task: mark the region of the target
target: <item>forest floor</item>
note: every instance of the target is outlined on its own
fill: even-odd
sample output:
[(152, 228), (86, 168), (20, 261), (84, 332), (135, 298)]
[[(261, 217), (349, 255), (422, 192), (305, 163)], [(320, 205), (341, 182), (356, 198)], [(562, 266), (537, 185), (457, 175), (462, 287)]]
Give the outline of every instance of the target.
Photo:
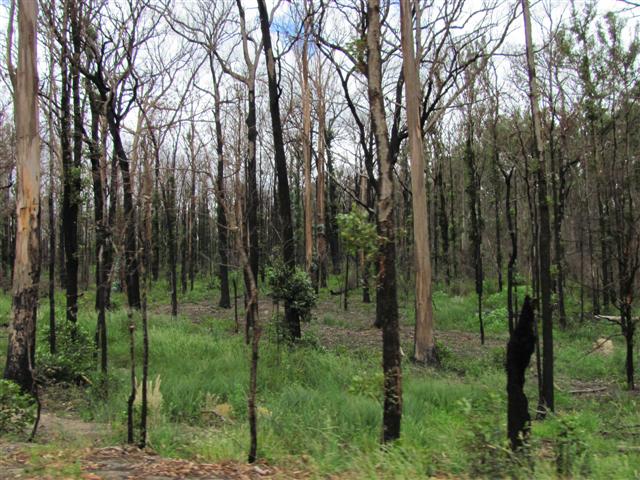
[(111, 447), (64, 448), (54, 447), (45, 448), (13, 443), (0, 442), (0, 479), (41, 479), (78, 478), (88, 480), (99, 480), (146, 479), (151, 480), (182, 479), (241, 480), (249, 479), (272, 478), (277, 474), (279, 478), (304, 478), (304, 475), (289, 475), (277, 472), (274, 468), (263, 465), (249, 465), (235, 462), (215, 463), (200, 463), (186, 460), (162, 458), (155, 452), (142, 450), (132, 447), (115, 446)]
[[(381, 343), (381, 331), (373, 326), (375, 304), (364, 304), (358, 299), (351, 298), (352, 306), (345, 310), (341, 303), (341, 297), (331, 295), (320, 299), (315, 309), (316, 320), (310, 324), (303, 324), (303, 330), (314, 332), (322, 346), (329, 349), (346, 348), (354, 350), (379, 348)], [(461, 330), (436, 331), (436, 339), (457, 355), (476, 357), (482, 356), (487, 349), (504, 346), (507, 339), (507, 335), (494, 335), (486, 339), (484, 346), (480, 344), (478, 334)], [(207, 318), (231, 318), (234, 310), (223, 309), (208, 301), (198, 301), (180, 305), (180, 314), (197, 324), (201, 323)], [(402, 324), (400, 330), (403, 354), (411, 352), (414, 334), (414, 325)], [(269, 298), (262, 296), (259, 301), (259, 315), (263, 322), (269, 320), (278, 309)], [(241, 298), (239, 299), (238, 312), (239, 332), (244, 330), (244, 312)], [(170, 305), (160, 305), (153, 309), (152, 314), (169, 315)], [(351, 297), (355, 296), (359, 292), (352, 292)]]
[[(163, 458), (150, 448), (142, 449), (132, 446), (111, 445), (112, 432), (109, 424), (84, 421), (79, 417), (77, 391), (73, 386), (65, 385), (61, 387), (51, 386), (41, 391), (42, 410), (35, 442), (12, 442), (0, 437), (0, 479), (80, 478), (90, 480), (150, 479), (154, 480), (196, 478), (219, 480), (236, 480), (271, 478), (305, 478), (310, 474), (301, 470), (287, 472), (265, 464), (249, 465), (240, 462), (200, 463), (181, 459)], [(368, 349), (378, 348), (380, 341), (379, 329), (372, 328), (370, 316), (361, 311), (345, 310), (334, 301), (326, 299), (316, 309), (326, 315), (331, 314), (343, 319), (348, 317), (349, 325), (317, 325), (318, 340), (326, 348)], [(448, 345), (457, 355), (480, 355), (482, 347), (477, 341), (477, 335), (461, 331), (438, 332), (438, 340)], [(181, 305), (181, 314), (195, 324), (201, 323), (204, 317), (229, 315), (229, 311), (218, 307), (205, 300)], [(414, 328), (404, 324), (400, 331), (404, 350), (408, 351), (413, 340)], [(259, 311), (263, 318), (268, 318), (276, 307), (267, 299), (260, 299)], [(162, 305), (155, 308), (151, 314), (169, 314), (170, 306)], [(499, 346), (503, 340), (488, 339), (487, 346)], [(239, 318), (240, 330), (245, 327), (241, 311)]]
[(41, 390), (42, 410), (36, 437), (33, 442), (17, 441), (13, 439), (0, 437), (0, 479), (41, 479), (78, 478), (88, 480), (105, 480), (144, 479), (155, 480), (178, 479), (247, 480), (274, 478), (304, 478), (304, 472), (284, 472), (266, 464), (249, 465), (245, 463), (231, 461), (227, 462), (209, 463), (162, 457), (151, 448), (141, 449), (134, 446), (114, 445), (111, 426), (105, 423), (83, 421), (78, 410), (81, 401), (77, 388), (66, 385), (62, 388), (53, 385)]
[[(624, 388), (622, 343), (614, 337), (614, 351), (589, 353), (594, 339), (617, 333), (609, 326), (591, 322), (556, 332), (556, 414), (534, 424), (528, 461), (510, 455), (504, 441), (506, 403), (503, 365), (506, 340), (504, 292), (487, 295), (485, 302), (486, 345), (479, 344), (475, 295), (434, 293), (440, 367), (418, 367), (410, 362), (413, 334), (411, 297), (400, 297), (404, 408), (402, 440), (384, 451), (378, 445), (381, 417), (380, 331), (373, 326), (376, 305), (362, 303), (359, 290), (352, 292), (346, 312), (339, 297), (322, 291), (311, 322), (304, 324), (301, 344), (292, 350), (280, 341), (274, 315), (279, 309), (263, 294), (258, 308), (264, 329), (259, 370), (258, 400), (259, 464), (247, 466), (246, 386), (248, 382), (248, 350), (244, 342), (242, 299), (238, 300), (238, 324), (233, 309), (220, 309), (213, 300), (218, 296), (202, 282), (181, 297), (178, 319), (170, 318), (164, 285), (158, 285), (150, 293), (150, 333), (151, 337), (149, 447), (145, 450), (124, 446), (128, 384), (128, 321), (121, 294), (114, 295), (114, 306), (109, 319), (109, 395), (99, 388), (100, 376), (89, 372), (83, 386), (67, 382), (42, 385), (43, 417), (34, 443), (26, 443), (23, 438), (0, 436), (0, 478), (168, 479), (183, 478), (237, 479), (286, 478), (531, 478), (640, 478), (640, 395)], [(39, 321), (40, 365), (65, 365), (83, 360), (72, 351), (52, 357), (46, 353), (46, 322)], [(95, 321), (90, 293), (82, 300), (80, 321), (89, 344)], [(536, 406), (535, 356), (526, 381), (531, 410)], [(9, 298), (0, 294), (0, 325), (9, 312)], [(0, 328), (0, 363), (3, 359), (6, 328)], [(63, 295), (58, 296), (58, 318), (63, 318)], [(40, 318), (48, 318), (45, 299)]]

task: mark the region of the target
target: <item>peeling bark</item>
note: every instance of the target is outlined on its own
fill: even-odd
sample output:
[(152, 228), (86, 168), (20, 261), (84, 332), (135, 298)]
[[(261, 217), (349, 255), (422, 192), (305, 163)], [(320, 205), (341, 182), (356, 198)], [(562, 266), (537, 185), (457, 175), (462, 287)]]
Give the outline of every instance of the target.
[(17, 172), (17, 192), (16, 207), (17, 225), (13, 282), (12, 318), (8, 334), (8, 348), (4, 373), (4, 378), (15, 381), (24, 391), (35, 392), (33, 369), (35, 357), (35, 339), (40, 271), (40, 141), (38, 125), (37, 19), (38, 15), (38, 3), (25, 0), (19, 0), (18, 5), (18, 21), (19, 35), (17, 71), (10, 76), (14, 87), (14, 116), (16, 128)]

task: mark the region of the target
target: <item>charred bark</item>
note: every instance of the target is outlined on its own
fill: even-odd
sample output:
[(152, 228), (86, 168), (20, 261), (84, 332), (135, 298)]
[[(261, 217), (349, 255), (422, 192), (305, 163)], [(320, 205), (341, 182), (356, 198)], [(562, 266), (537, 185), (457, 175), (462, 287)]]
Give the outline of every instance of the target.
[[(222, 130), (222, 123), (220, 110), (221, 104), (218, 86), (218, 80), (213, 70), (212, 75), (214, 83), (214, 95), (215, 105), (214, 112), (216, 143), (217, 162), (216, 183), (217, 213), (218, 251), (220, 260), (219, 264), (220, 294), (219, 306), (222, 308), (231, 308), (229, 285), (228, 270), (228, 224), (224, 204), (226, 200), (224, 176), (225, 165), (224, 146), (224, 138)], [(253, 113), (255, 123), (255, 110)]]
[(96, 345), (101, 352), (100, 361), (102, 373), (107, 373), (107, 342), (106, 319), (106, 302), (108, 283), (107, 279), (108, 273), (105, 268), (105, 254), (107, 234), (107, 228), (104, 210), (104, 189), (102, 181), (102, 168), (101, 163), (102, 153), (100, 145), (99, 131), (100, 107), (97, 100), (89, 88), (91, 116), (91, 137), (89, 143), (94, 203), (94, 219), (96, 226), (95, 246), (96, 262), (95, 270), (96, 286), (96, 300), (95, 307), (97, 314)]
[[(270, 20), (264, 0), (258, 0), (259, 16), (267, 67), (269, 94), (269, 101), (273, 135), (275, 168), (276, 166), (278, 203), (281, 227), (283, 260), (286, 267), (293, 270), (295, 266), (295, 245), (291, 212), (291, 205), (285, 153), (279, 102), (278, 82), (270, 32)], [(293, 340), (300, 338), (301, 334), (300, 319), (295, 309), (291, 308), (290, 302), (285, 302), (285, 319), (288, 329), (289, 337)]]
[(546, 164), (542, 134), (540, 113), (538, 103), (539, 97), (535, 66), (529, 6), (528, 0), (522, 0), (526, 44), (529, 85), (529, 95), (532, 117), (534, 137), (534, 156), (537, 164), (536, 173), (538, 185), (537, 200), (539, 229), (537, 255), (539, 282), (541, 297), (542, 330), (543, 330), (542, 401), (544, 408), (554, 412), (554, 380), (553, 325), (551, 301), (551, 289), (552, 285), (550, 245), (551, 241), (549, 206), (547, 198), (547, 179)]
[(518, 323), (513, 332), (507, 345), (506, 371), (507, 375), (508, 425), (508, 437), (511, 443), (511, 447), (514, 451), (520, 449), (526, 441), (530, 431), (530, 425), (531, 419), (528, 407), (528, 400), (524, 392), (525, 376), (535, 346), (534, 319), (533, 307), (531, 298), (526, 296), (524, 302)]
[(377, 184), (378, 191), (377, 228), (379, 237), (377, 293), (376, 312), (376, 324), (382, 327), (384, 389), (382, 442), (385, 443), (399, 439), (402, 414), (402, 382), (396, 273), (395, 222), (394, 207), (394, 182), (393, 165), (395, 161), (394, 149), (390, 145), (389, 134), (387, 128), (382, 89), (382, 64), (380, 44), (380, 4), (378, 0), (369, 0), (367, 4), (367, 18), (368, 26), (366, 39), (368, 96), (371, 112), (372, 129), (374, 133), (378, 159), (379, 178)]
[(17, 178), (16, 216), (17, 220), (13, 282), (12, 316), (8, 336), (8, 347), (4, 372), (4, 378), (15, 382), (26, 392), (36, 393), (33, 372), (35, 356), (35, 340), (40, 272), (40, 142), (38, 126), (37, 20), (38, 16), (38, 2), (20, 1), (18, 5), (18, 18), (19, 38), (17, 71), (9, 64), (10, 77), (14, 88), (14, 115), (16, 128)]

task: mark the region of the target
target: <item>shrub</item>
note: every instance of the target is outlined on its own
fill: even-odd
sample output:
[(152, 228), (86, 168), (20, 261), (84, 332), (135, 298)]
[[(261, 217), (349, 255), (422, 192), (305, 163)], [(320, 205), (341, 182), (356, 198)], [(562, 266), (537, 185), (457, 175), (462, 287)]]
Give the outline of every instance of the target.
[(502, 425), (480, 423), (473, 426), (467, 445), (467, 449), (470, 455), (471, 465), (471, 473), (474, 478), (532, 478), (532, 465), (530, 461), (530, 447), (527, 443), (517, 453), (511, 450)]
[(366, 371), (361, 374), (357, 374), (352, 377), (347, 390), (350, 394), (364, 396), (380, 402), (382, 401), (383, 392), (384, 376), (382, 372), (378, 371), (372, 372)]
[(309, 321), (312, 309), (316, 304), (316, 295), (309, 275), (303, 270), (297, 267), (292, 269), (281, 263), (277, 263), (267, 269), (267, 282), (271, 291), (270, 296), (276, 301), (283, 301), (289, 304), (290, 308), (296, 311), (302, 321)]
[(484, 323), (486, 329), (493, 332), (502, 332), (508, 330), (508, 311), (506, 307), (502, 306), (496, 308), (485, 314), (483, 319)]
[(325, 352), (326, 350), (322, 345), (321, 341), (316, 331), (308, 329), (302, 332), (302, 336), (300, 340), (299, 345), (313, 350), (321, 352)]
[(588, 475), (590, 468), (590, 459), (585, 438), (585, 433), (580, 427), (573, 416), (560, 416), (558, 419), (558, 431), (553, 443), (554, 449), (557, 473), (561, 476)]
[(502, 346), (498, 346), (500, 347), (495, 347), (490, 350), (491, 360), (492, 366), (496, 367), (501, 369), (505, 367), (506, 361), (506, 347)]
[(22, 393), (20, 386), (11, 381), (0, 379), (0, 434), (12, 434), (20, 433), (34, 421), (35, 417), (35, 401), (30, 395)]
[[(39, 342), (37, 349), (37, 369), (36, 374), (40, 382), (64, 382), (80, 384), (87, 384), (87, 378), (94, 366), (95, 344), (89, 333), (78, 324), (75, 327), (68, 322), (60, 322), (57, 326), (56, 332), (57, 344), (57, 350), (55, 354), (50, 353), (48, 342)], [(48, 325), (43, 332), (44, 338), (48, 337)]]
[(441, 365), (446, 362), (450, 361), (453, 356), (453, 352), (449, 347), (439, 340), (435, 340), (435, 355), (437, 363)]
[(369, 221), (369, 215), (365, 210), (358, 208), (349, 213), (343, 214), (338, 214), (336, 218), (340, 231), (340, 235), (346, 250), (351, 254), (355, 254), (359, 251), (363, 251), (369, 260), (372, 260), (376, 253), (378, 248), (378, 237), (375, 224)]

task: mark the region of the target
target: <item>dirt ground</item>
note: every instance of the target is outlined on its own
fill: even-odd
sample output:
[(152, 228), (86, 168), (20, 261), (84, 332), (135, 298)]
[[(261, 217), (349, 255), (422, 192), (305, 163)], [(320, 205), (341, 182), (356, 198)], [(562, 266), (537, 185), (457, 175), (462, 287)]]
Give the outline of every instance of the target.
[(29, 444), (7, 443), (0, 443), (0, 479), (55, 479), (78, 478), (90, 480), (134, 480), (141, 479), (152, 480), (185, 479), (240, 480), (271, 478), (300, 478), (304, 475), (294, 477), (277, 471), (275, 468), (264, 465), (252, 465), (229, 462), (216, 464), (200, 463), (182, 460), (162, 458), (152, 452), (130, 447), (119, 446), (96, 448), (49, 450), (35, 461), (31, 450), (33, 446)]
[[(0, 479), (56, 479), (79, 478), (90, 480), (126, 480), (143, 479), (150, 480), (183, 479), (240, 480), (275, 478), (294, 478), (288, 474), (266, 465), (250, 465), (231, 462), (211, 464), (164, 458), (147, 449), (143, 450), (130, 446), (107, 446), (112, 438), (109, 425), (82, 421), (74, 410), (74, 399), (65, 397), (65, 393), (54, 389), (55, 393), (45, 392), (42, 397), (43, 410), (37, 434), (33, 443), (16, 443), (0, 438)], [(296, 478), (305, 478), (302, 474)]]

